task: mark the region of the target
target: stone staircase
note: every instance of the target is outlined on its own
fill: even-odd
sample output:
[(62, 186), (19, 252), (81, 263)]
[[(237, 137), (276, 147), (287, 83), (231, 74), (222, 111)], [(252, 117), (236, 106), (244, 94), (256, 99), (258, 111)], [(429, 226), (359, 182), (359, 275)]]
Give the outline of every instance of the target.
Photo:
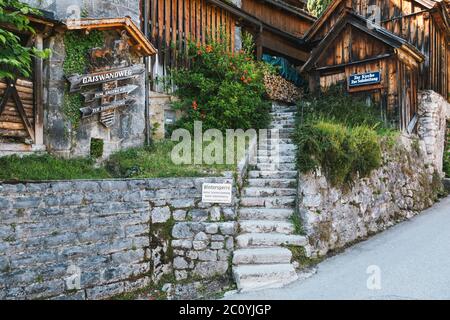
[[(299, 279), (292, 261), (292, 252), (285, 246), (304, 246), (308, 243), (306, 238), (295, 234), (295, 228), (291, 221), (291, 217), (295, 212), (297, 189), (297, 173), (295, 163), (295, 146), (291, 139), (295, 123), (295, 108), (284, 106), (274, 105), (273, 108), (271, 129), (279, 129), (279, 135), (269, 135), (267, 141), (260, 141), (258, 148), (258, 157), (257, 166), (249, 173), (248, 184), (242, 191), (239, 212), (239, 219), (240, 233), (237, 239), (237, 249), (234, 253), (233, 262), (233, 273), (239, 290), (246, 291), (281, 287)], [(278, 153), (279, 157), (273, 156)]]

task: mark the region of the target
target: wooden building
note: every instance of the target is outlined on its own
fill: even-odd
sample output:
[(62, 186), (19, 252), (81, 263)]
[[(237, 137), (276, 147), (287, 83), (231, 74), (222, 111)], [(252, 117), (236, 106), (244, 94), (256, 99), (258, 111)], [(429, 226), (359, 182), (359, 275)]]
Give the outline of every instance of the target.
[[(52, 53), (48, 59), (33, 57), (32, 72), (29, 78), (0, 79), (0, 156), (48, 151), (66, 157), (89, 156), (93, 142), (101, 140), (103, 148), (101, 156), (106, 158), (112, 153), (126, 147), (143, 145), (146, 136), (149, 113), (145, 105), (146, 79), (143, 58), (156, 54), (156, 50), (134, 22), (129, 18), (88, 18), (59, 21), (53, 19), (53, 13), (43, 12), (43, 16), (26, 15), (36, 32), (23, 32), (10, 25), (0, 25), (19, 37), (23, 46), (41, 49), (50, 49)], [(84, 70), (66, 74), (65, 63), (69, 56), (66, 43), (68, 32), (82, 40), (90, 35), (94, 29), (102, 36), (103, 47), (79, 49), (85, 54)], [(70, 114), (65, 107), (70, 98), (77, 99)], [(140, 128), (133, 132), (133, 128)]]
[(204, 43), (217, 38), (221, 32), (230, 40), (230, 51), (239, 48), (240, 35), (245, 31), (251, 33), (254, 37), (258, 59), (265, 53), (282, 56), (299, 65), (304, 63), (309, 57), (309, 52), (305, 50), (301, 38), (316, 20), (305, 11), (282, 1), (272, 0), (268, 1), (250, 0), (242, 0), (240, 8), (231, 1), (213, 0), (144, 0), (143, 5), (143, 11), (144, 29), (148, 35), (149, 39), (158, 49), (158, 55), (152, 58), (151, 64), (152, 90), (161, 91), (162, 89), (157, 80), (169, 74), (170, 69), (188, 63), (185, 52), (189, 41)]
[(339, 83), (345, 83), (350, 93), (367, 96), (367, 100), (378, 103), (383, 116), (403, 130), (414, 128), (414, 116), (417, 109), (417, 91), (423, 89), (431, 89), (449, 99), (450, 76), (450, 30), (448, 10), (444, 2), (427, 0), (335, 0), (304, 36), (305, 44), (310, 48), (315, 48), (302, 70), (309, 75), (311, 90), (320, 87), (324, 88)]
[[(39, 58), (35, 58), (32, 67), (32, 75), (28, 78), (19, 78), (14, 80), (8, 79), (0, 79), (0, 151), (25, 152), (44, 150), (44, 131), (43, 76), (43, 61)], [(49, 35), (58, 22), (54, 20), (50, 13), (44, 13), (44, 16), (29, 16), (30, 24), (36, 31), (34, 34), (28, 31), (19, 31), (8, 25), (0, 25), (0, 27), (4, 28), (16, 34), (25, 46), (30, 47), (34, 46), (38, 49), (43, 49), (44, 41)]]

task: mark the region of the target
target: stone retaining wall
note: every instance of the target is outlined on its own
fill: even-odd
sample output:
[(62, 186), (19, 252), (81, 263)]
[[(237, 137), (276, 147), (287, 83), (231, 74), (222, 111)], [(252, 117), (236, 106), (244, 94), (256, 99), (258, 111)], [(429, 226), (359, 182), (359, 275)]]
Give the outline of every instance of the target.
[(102, 299), (151, 285), (172, 283), (168, 290), (173, 297), (195, 298), (201, 294), (197, 290), (203, 282), (210, 284), (220, 279), (220, 285), (212, 286), (216, 291), (229, 284), (229, 261), (234, 245), (236, 212), (234, 204), (224, 206), (201, 203), (201, 189), (204, 182), (233, 183), (233, 179), (221, 178), (187, 178), (113, 181), (87, 181), (9, 184), (0, 184), (0, 299), (31, 299), (42, 298), (65, 299)]
[(363, 240), (371, 235), (382, 231), (401, 221), (411, 218), (427, 208), (433, 205), (442, 189), (441, 177), (436, 170), (424, 162), (427, 154), (424, 144), (412, 139), (402, 136), (392, 148), (386, 146), (383, 155), (384, 163), (382, 167), (372, 173), (370, 177), (357, 180), (349, 189), (332, 187), (321, 173), (316, 174), (301, 175), (299, 185), (299, 210), (310, 242), (309, 255), (313, 257), (324, 256), (329, 252), (343, 248), (352, 243)]

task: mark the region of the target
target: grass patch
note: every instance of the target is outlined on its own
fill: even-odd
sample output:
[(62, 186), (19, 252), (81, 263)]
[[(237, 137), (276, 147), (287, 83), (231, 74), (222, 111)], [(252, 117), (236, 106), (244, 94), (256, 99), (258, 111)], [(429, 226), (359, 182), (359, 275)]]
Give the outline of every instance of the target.
[(445, 173), (447, 178), (450, 178), (450, 151), (447, 151), (444, 156), (444, 165), (443, 169)]
[(304, 230), (302, 222), (299, 214), (297, 213), (295, 213), (291, 216), (290, 220), (292, 224), (293, 224), (295, 229), (294, 230), (295, 234), (300, 235), (306, 235), (306, 233)]
[(154, 178), (177, 177), (202, 177), (219, 175), (223, 172), (235, 170), (236, 165), (175, 165), (171, 159), (171, 152), (175, 143), (170, 141), (157, 142), (152, 148), (138, 148), (122, 151), (115, 154), (103, 165), (99, 167), (93, 158), (100, 156), (100, 146), (96, 147), (92, 158), (74, 159), (63, 159), (49, 155), (33, 155), (24, 157), (12, 156), (0, 158), (0, 180), (7, 181), (36, 181), (59, 180), (90, 179), (129, 178)]
[(0, 158), (0, 180), (9, 181), (61, 180), (82, 179), (102, 179), (111, 178), (111, 175), (107, 172), (105, 168), (95, 168), (93, 159), (75, 159), (67, 160), (48, 155), (39, 156), (35, 155), (27, 156), (22, 158), (14, 155)]
[(198, 177), (216, 175), (228, 170), (234, 170), (235, 166), (229, 165), (178, 165), (173, 163), (170, 156), (172, 150), (176, 143), (169, 141), (156, 143), (152, 148), (144, 148), (132, 149), (119, 152), (112, 156), (106, 164), (107, 169), (113, 176), (129, 178), (153, 178), (176, 177)]

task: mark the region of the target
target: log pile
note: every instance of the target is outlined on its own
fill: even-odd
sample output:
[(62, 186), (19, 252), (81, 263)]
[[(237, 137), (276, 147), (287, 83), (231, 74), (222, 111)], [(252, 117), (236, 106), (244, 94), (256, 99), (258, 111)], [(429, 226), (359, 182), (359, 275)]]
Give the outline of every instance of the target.
[[(2, 113), (0, 115), (0, 136), (5, 137), (24, 138), (29, 137), (29, 135), (15, 103), (12, 97), (10, 97), (7, 102)], [(26, 115), (32, 125), (34, 122), (33, 82), (27, 80), (17, 79), (16, 87)], [(3, 80), (0, 80), (0, 101), (3, 99), (7, 85)]]
[(267, 93), (270, 99), (276, 101), (288, 103), (294, 103), (298, 101), (301, 96), (301, 90), (296, 86), (292, 83), (280, 76), (268, 73), (264, 74), (264, 81)]

